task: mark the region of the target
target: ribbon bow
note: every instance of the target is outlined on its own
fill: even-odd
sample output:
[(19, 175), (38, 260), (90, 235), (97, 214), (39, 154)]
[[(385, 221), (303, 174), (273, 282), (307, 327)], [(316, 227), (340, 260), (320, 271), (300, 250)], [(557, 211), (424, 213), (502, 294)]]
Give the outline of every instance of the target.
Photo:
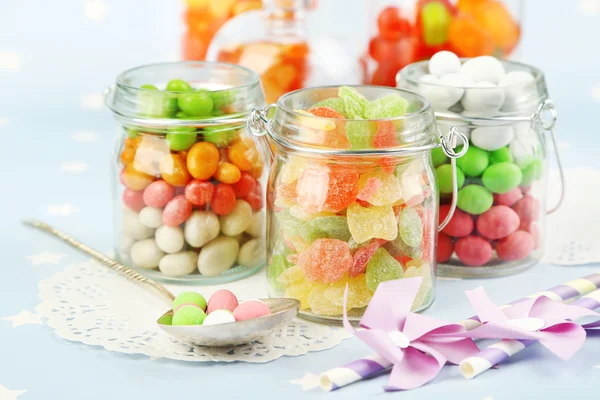
[(585, 316), (597, 316), (597, 313), (588, 309), (573, 305), (568, 305), (552, 300), (545, 296), (523, 301), (502, 309), (493, 303), (488, 297), (481, 287), (465, 293), (483, 325), (468, 332), (463, 336), (473, 338), (486, 338), (532, 340), (538, 341), (549, 350), (564, 360), (568, 359), (583, 345), (586, 335), (584, 328), (578, 324), (570, 321)]
[(422, 281), (421, 277), (381, 282), (360, 322), (361, 330), (355, 330), (349, 322), (346, 311), (347, 289), (344, 298), (344, 314), (343, 321), (344, 327), (393, 365), (386, 391), (413, 389), (421, 386), (435, 378), (446, 362), (457, 364), (465, 358), (474, 355), (479, 350), (471, 338), (463, 337), (453, 337), (452, 335), (465, 332), (465, 328), (459, 324), (453, 324), (411, 312), (411, 308)]

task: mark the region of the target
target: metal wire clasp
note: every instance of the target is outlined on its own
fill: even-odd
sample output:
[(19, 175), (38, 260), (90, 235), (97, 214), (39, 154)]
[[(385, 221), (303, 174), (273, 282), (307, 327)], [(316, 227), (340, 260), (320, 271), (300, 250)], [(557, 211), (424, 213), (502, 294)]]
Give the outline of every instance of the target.
[(255, 136), (260, 137), (265, 136), (267, 132), (269, 121), (270, 121), (268, 116), (272, 109), (276, 108), (276, 104), (271, 104), (266, 107), (258, 109), (256, 108), (252, 109), (249, 117), (246, 121), (246, 126), (249, 131)]
[[(455, 126), (451, 126), (446, 136), (440, 135), (440, 143), (445, 154), (450, 158), (452, 169), (452, 182), (453, 186), (452, 196), (452, 200), (448, 214), (444, 220), (439, 226), (439, 231), (443, 230), (451, 220), (456, 209), (458, 197), (458, 181), (457, 174), (456, 159), (463, 156), (468, 151), (469, 143), (467, 136), (458, 130)], [(454, 150), (457, 146), (457, 136), (462, 140), (463, 148), (458, 153)]]

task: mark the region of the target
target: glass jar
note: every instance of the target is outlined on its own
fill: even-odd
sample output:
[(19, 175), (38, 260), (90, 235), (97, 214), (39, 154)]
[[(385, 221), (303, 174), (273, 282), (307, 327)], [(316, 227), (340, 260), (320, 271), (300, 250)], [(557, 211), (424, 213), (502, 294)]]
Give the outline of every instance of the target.
[[(355, 99), (373, 104), (400, 97), (405, 105), (403, 114), (392, 118), (346, 119), (331, 109), (342, 101), (336, 96), (344, 90), (336, 86), (303, 89), (288, 94), (279, 99), (272, 121), (267, 119), (270, 108), (262, 111), (254, 120), (259, 122), (263, 133), (265, 124), (270, 138), (276, 145), (276, 157), (270, 173), (267, 194), (268, 213), (267, 273), (271, 296), (296, 298), (301, 301), (300, 315), (309, 319), (332, 322), (341, 322), (344, 288), (349, 284), (348, 315), (353, 322), (359, 320), (379, 283), (387, 280), (421, 276), (423, 280), (413, 307), (416, 311), (423, 310), (433, 302), (435, 289), (435, 253), (438, 222), (436, 186), (430, 150), (441, 146), (436, 139), (435, 117), (428, 102), (413, 93), (392, 88), (368, 86), (355, 86)], [(448, 148), (451, 157), (461, 156)], [(442, 137), (443, 144), (453, 141)]]
[(449, 50), (461, 57), (474, 57), (482, 55), (492, 55), (502, 58), (509, 56), (518, 44), (521, 33), (521, 18), (522, 0), (374, 0), (369, 3), (370, 42), (361, 61), (364, 71), (365, 84), (395, 86), (395, 74), (405, 66), (414, 62), (429, 59), (438, 51)]
[(323, 35), (316, 35), (309, 29), (318, 3), (313, 0), (263, 0), (263, 9), (247, 12), (233, 19), (221, 28), (215, 36), (207, 53), (207, 60), (228, 62), (241, 65), (260, 73), (267, 103), (273, 103), (285, 93), (305, 87), (327, 84), (353, 84), (360, 83), (361, 73), (355, 61), (335, 38)]
[(212, 284), (236, 280), (250, 275), (261, 269), (265, 261), (265, 236), (264, 225), (265, 149), (259, 146), (254, 136), (247, 133), (245, 121), (250, 110), (265, 104), (258, 75), (246, 68), (225, 64), (202, 62), (179, 62), (143, 66), (125, 71), (118, 76), (115, 84), (108, 89), (106, 102), (120, 125), (113, 163), (113, 179), (115, 230), (115, 252), (120, 262), (156, 279), (178, 283)]
[(544, 133), (550, 132), (560, 169), (553, 131), (556, 118), (554, 103), (549, 99), (543, 72), (531, 66), (511, 61), (500, 61), (502, 77), (498, 86), (490, 83), (477, 83), (465, 88), (458, 86), (443, 86), (439, 82), (429, 83), (422, 77), (428, 73), (428, 61), (408, 65), (398, 75), (398, 87), (420, 93), (434, 105), (438, 127), (445, 133), (452, 125), (469, 138), (469, 150), (457, 163), (459, 170), (458, 194), (453, 194), (448, 180), (450, 167), (444, 154), (434, 152), (433, 160), (439, 184), (441, 218), (448, 210), (448, 204), (456, 195), (458, 210), (438, 238), (438, 275), (453, 277), (487, 277), (507, 275), (521, 271), (538, 262), (542, 257), (546, 208), (547, 162), (547, 137)]

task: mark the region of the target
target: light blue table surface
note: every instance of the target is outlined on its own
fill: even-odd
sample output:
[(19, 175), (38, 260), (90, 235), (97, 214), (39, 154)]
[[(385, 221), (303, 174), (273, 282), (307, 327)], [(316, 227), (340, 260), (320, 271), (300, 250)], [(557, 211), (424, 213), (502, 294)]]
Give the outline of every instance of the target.
[[(101, 250), (111, 249), (112, 235), (108, 165), (113, 143), (114, 123), (109, 111), (82, 107), (82, 99), (101, 93), (120, 71), (136, 65), (178, 57), (181, 3), (164, 0), (63, 0), (59, 1), (1, 0), (0, 5), (0, 135), (2, 146), (0, 158), (0, 250), (0, 317), (14, 316), (23, 310), (33, 311), (38, 302), (37, 283), (73, 263), (84, 261), (85, 257), (47, 236), (21, 226), (19, 220), (28, 216), (42, 218)], [(0, 388), (28, 390), (18, 399), (93, 399), (298, 398), (362, 398), (367, 396), (412, 399), (529, 399), (599, 398), (600, 366), (600, 335), (588, 339), (583, 349), (567, 362), (561, 362), (539, 346), (528, 349), (498, 370), (490, 371), (472, 381), (463, 380), (456, 367), (446, 367), (433, 383), (415, 391), (384, 394), (385, 376), (329, 394), (318, 391), (305, 393), (287, 381), (343, 364), (370, 353), (367, 347), (353, 338), (330, 350), (261, 364), (187, 363), (124, 355), (60, 339), (45, 325), (28, 325), (12, 328), (9, 321), (0, 320)], [(598, 117), (600, 110), (600, 0), (531, 0), (524, 7), (524, 28), (520, 59), (546, 70), (551, 96), (557, 101), (560, 114), (557, 134), (566, 167), (600, 167)], [(505, 303), (522, 296), (595, 271), (599, 265), (564, 267), (541, 264), (520, 275), (491, 280), (440, 281), (437, 301), (426, 314), (450, 320), (458, 320), (472, 314), (462, 291), (483, 285), (496, 303)], [(356, 36), (366, 27), (361, 18), (367, 0), (320, 0), (327, 12), (322, 21), (352, 42), (362, 43)], [(25, 257), (46, 251), (66, 254), (59, 265), (34, 265)], [(68, 216), (48, 215), (48, 206), (70, 204), (79, 210)], [(68, 173), (60, 168), (82, 162), (88, 168), (82, 173)], [(107, 14), (88, 12), (96, 20), (85, 17), (86, 4), (93, 10), (107, 6)], [(11, 399), (9, 392), (0, 392), (0, 400)], [(91, 141), (76, 141), (84, 132)]]

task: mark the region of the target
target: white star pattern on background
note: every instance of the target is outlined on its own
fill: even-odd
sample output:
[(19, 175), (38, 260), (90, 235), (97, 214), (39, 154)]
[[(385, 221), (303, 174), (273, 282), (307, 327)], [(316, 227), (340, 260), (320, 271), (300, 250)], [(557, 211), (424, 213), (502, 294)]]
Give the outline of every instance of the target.
[(87, 165), (83, 162), (78, 161), (74, 161), (72, 162), (62, 162), (60, 167), (61, 171), (68, 173), (77, 174), (84, 173), (87, 169)]
[(320, 376), (310, 373), (306, 373), (303, 378), (291, 380), (287, 383), (298, 385), (301, 385), (303, 391), (307, 391), (320, 386)]
[(95, 142), (97, 139), (97, 134), (93, 132), (87, 131), (81, 131), (73, 134), (73, 140), (77, 142)]
[(8, 126), (10, 122), (8, 118), (1, 116), (0, 117), (0, 128)]
[(0, 51), (0, 70), (16, 71), (20, 70), (22, 63), (22, 57), (15, 52), (7, 51)]
[(79, 211), (79, 208), (76, 207), (69, 203), (65, 203), (61, 205), (50, 205), (47, 207), (47, 211), (49, 215), (67, 216), (71, 215), (71, 214)]
[(578, 10), (583, 14), (593, 15), (599, 13), (600, 13), (600, 0), (579, 0)]
[(28, 391), (26, 390), (11, 390), (2, 385), (0, 385), (0, 400), (14, 400), (24, 393)]
[(83, 109), (94, 110), (98, 110), (103, 108), (104, 104), (104, 97), (102, 93), (90, 93), (82, 96), (81, 101), (81, 106)]
[[(36, 324), (40, 325), (42, 324), (41, 315), (24, 310), (18, 314), (14, 316), (0, 318), (12, 322), (12, 327), (15, 328), (20, 326), (32, 324)], [(4, 399), (1, 396), (0, 399)]]
[(35, 255), (31, 255), (24, 257), (32, 262), (32, 265), (49, 264), (59, 264), (61, 260), (65, 255), (60, 253), (43, 252)]
[(590, 92), (591, 97), (597, 101), (600, 101), (600, 86), (596, 86), (592, 88)]
[(84, 13), (85, 17), (96, 22), (103, 22), (109, 10), (109, 5), (105, 1), (101, 0), (87, 0), (84, 7)]

